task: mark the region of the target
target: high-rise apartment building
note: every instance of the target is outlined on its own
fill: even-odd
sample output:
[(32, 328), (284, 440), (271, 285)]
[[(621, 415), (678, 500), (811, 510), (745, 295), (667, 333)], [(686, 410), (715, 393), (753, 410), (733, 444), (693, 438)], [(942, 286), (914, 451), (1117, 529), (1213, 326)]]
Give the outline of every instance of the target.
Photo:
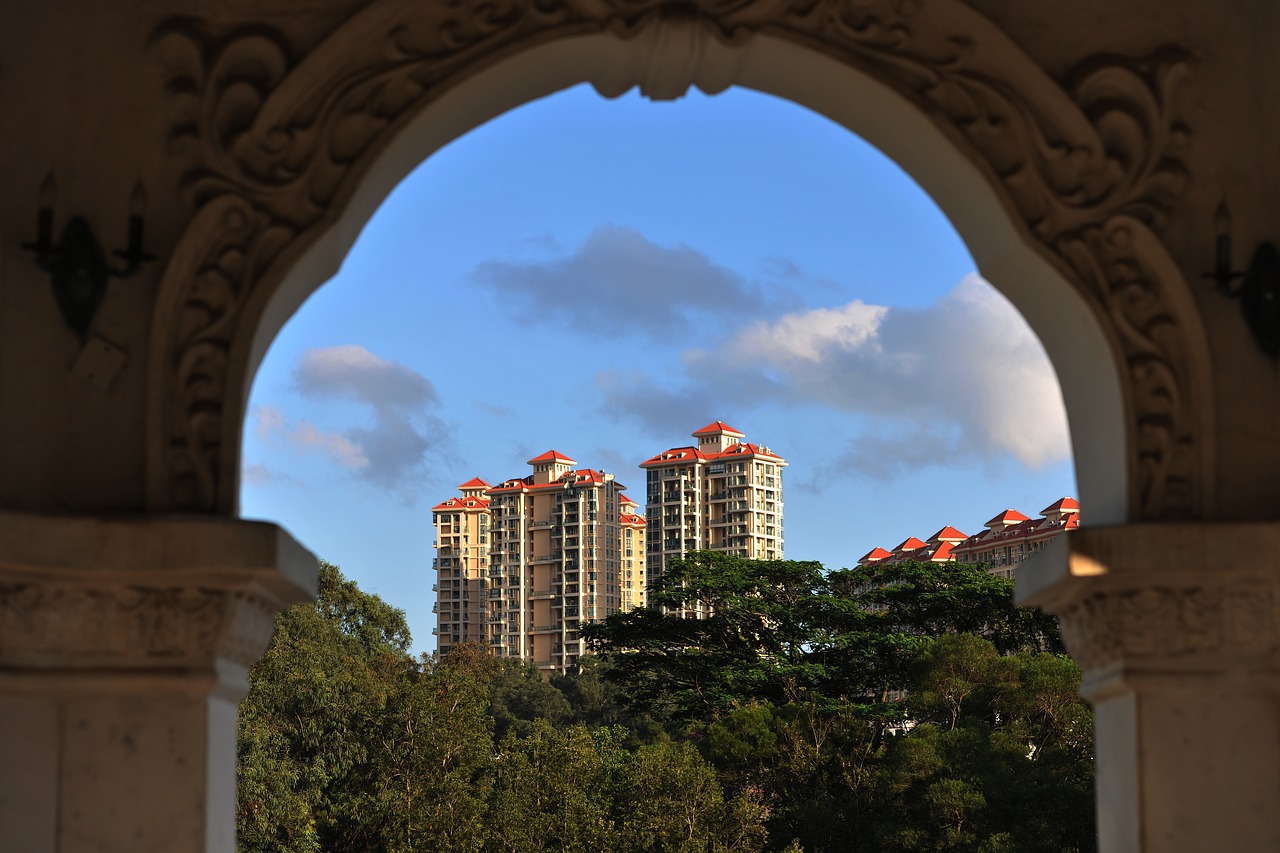
[(718, 420), (693, 433), (697, 445), (669, 449), (640, 464), (647, 474), (647, 546), (649, 579), (657, 579), (670, 560), (692, 550), (714, 550), (754, 559), (783, 559), (783, 505), (782, 474), (787, 462), (765, 446), (742, 442), (744, 434)]
[(433, 507), (433, 520), (436, 527), (436, 555), (433, 562), (437, 580), (433, 587), (437, 594), (437, 603), (433, 609), (437, 614), (437, 640), (439, 652), (445, 652), (453, 644), (468, 641), (484, 644), (487, 640), (484, 582), (488, 575), (489, 499), (484, 495), (490, 485), (478, 477), (458, 486), (462, 496), (450, 498)]
[(553, 450), (529, 460), (533, 475), (508, 479), (492, 487), (477, 478), (460, 487), (463, 497), (450, 499), (433, 508), (437, 530), (438, 648), (442, 652), (460, 641), (474, 640), (498, 655), (527, 659), (547, 673), (574, 667), (583, 651), (579, 625), (645, 603), (645, 520), (612, 475), (591, 469), (575, 469), (576, 461)]

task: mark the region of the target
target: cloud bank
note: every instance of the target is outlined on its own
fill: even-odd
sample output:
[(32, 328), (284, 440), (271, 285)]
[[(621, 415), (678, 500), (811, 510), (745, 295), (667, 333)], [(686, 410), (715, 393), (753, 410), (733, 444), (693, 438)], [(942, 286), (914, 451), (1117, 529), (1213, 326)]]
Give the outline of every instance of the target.
[(518, 263), (493, 261), (482, 264), (471, 274), (475, 285), (493, 295), (502, 308), (516, 315), (536, 315), (539, 327), (557, 326), (577, 332), (611, 338), (622, 332), (639, 333), (659, 342), (679, 341), (710, 324), (738, 323), (753, 317), (773, 315), (799, 304), (790, 290), (771, 287), (767, 289), (710, 260), (708, 256), (684, 245), (662, 247), (631, 228), (607, 225), (595, 229), (574, 253), (551, 261)]
[(595, 379), (606, 409), (664, 431), (704, 415), (710, 405), (722, 410), (784, 405), (815, 405), (869, 417), (871, 424), (842, 451), (841, 462), (867, 475), (882, 476), (953, 461), (958, 457), (994, 459), (1006, 454), (1035, 469), (1067, 459), (1071, 450), (1058, 381), (1037, 338), (1008, 302), (976, 274), (967, 277), (932, 307), (907, 310), (853, 301), (843, 306), (789, 313), (771, 321), (754, 321), (723, 338), (714, 348), (685, 350), (682, 373), (669, 383), (622, 381), (624, 377), (604, 372)]
[(399, 493), (405, 500), (413, 500), (427, 480), (427, 455), (441, 452), (450, 440), (446, 424), (433, 413), (440, 403), (432, 382), (410, 367), (381, 358), (357, 344), (307, 350), (300, 356), (292, 375), (295, 388), (305, 399), (359, 406), (369, 419), (366, 424), (339, 430), (324, 430), (305, 419), (289, 420), (279, 408), (264, 406), (256, 408), (256, 435), (265, 442), (279, 442), (304, 452), (317, 453), (374, 485)]

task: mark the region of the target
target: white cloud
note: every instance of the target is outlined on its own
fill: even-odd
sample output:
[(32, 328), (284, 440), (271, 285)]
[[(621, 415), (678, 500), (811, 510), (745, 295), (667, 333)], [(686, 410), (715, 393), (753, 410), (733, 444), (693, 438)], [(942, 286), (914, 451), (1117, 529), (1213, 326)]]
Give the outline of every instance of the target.
[[(348, 345), (307, 350), (300, 356), (292, 374), (295, 387), (304, 398), (366, 407), (368, 423), (327, 430), (306, 419), (290, 420), (280, 408), (262, 405), (255, 410), (255, 434), (263, 441), (275, 440), (302, 452), (319, 453), (347, 471), (412, 501), (425, 484), (432, 482), (426, 460), (430, 454), (441, 454), (449, 444), (449, 428), (432, 410), (439, 402), (433, 383), (408, 366), (379, 357), (360, 345)], [(340, 409), (342, 418), (352, 419), (351, 409)]]
[(1065, 413), (1057, 380), (1040, 343), (1011, 305), (976, 273), (967, 277), (937, 303), (924, 309), (899, 309), (853, 301), (843, 306), (790, 313), (768, 322), (753, 322), (726, 337), (715, 348), (686, 350), (683, 375), (661, 385), (633, 381), (615, 388), (610, 373), (596, 378), (607, 409), (657, 427), (695, 412), (781, 405), (817, 405), (871, 417), (872, 427), (861, 432), (844, 451), (842, 461), (865, 473), (883, 477), (905, 469), (944, 464), (960, 456), (993, 459), (1004, 453), (1035, 469), (1069, 458), (1070, 448)]
[(298, 390), (307, 396), (345, 399), (367, 403), (378, 409), (407, 411), (419, 409), (437, 401), (437, 394), (431, 382), (415, 370), (399, 363), (382, 359), (360, 345), (345, 345), (307, 350), (301, 355), (292, 376)]
[(874, 339), (881, 321), (889, 309), (883, 306), (873, 306), (856, 300), (841, 307), (832, 309), (824, 308), (784, 316), (773, 323), (755, 322), (732, 337), (728, 348), (732, 356), (760, 359), (781, 363), (797, 360), (819, 363), (830, 351), (852, 351), (869, 344), (875, 346)]
[(303, 483), (290, 475), (262, 463), (247, 463), (242, 470), (242, 483), (247, 486), (264, 487), (280, 484), (287, 484), (305, 487)]

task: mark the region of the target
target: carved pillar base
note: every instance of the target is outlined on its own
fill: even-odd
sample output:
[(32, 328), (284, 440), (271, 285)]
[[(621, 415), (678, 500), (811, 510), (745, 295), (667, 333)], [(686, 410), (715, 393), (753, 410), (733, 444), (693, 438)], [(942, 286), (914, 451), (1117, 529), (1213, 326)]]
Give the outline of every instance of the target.
[(315, 594), (315, 559), (277, 526), (217, 518), (82, 518), (0, 513), (0, 756), (0, 851), (234, 851), (236, 710), (247, 687), (246, 672), (270, 639), (275, 611)]
[(1063, 537), (1018, 573), (1019, 603), (1039, 605), (1059, 615), (1070, 652), (1086, 671), (1082, 694), (1094, 704), (1096, 714), (1098, 823), (1102, 853), (1129, 851), (1279, 850), (1280, 846), (1280, 576), (1273, 565), (1280, 550), (1280, 524), (1163, 523), (1084, 529)]

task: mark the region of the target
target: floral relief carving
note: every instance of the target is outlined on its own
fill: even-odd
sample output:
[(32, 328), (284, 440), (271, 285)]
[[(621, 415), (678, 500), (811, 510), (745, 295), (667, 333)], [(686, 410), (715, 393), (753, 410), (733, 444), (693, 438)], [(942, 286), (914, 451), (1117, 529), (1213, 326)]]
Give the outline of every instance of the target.
[(634, 0), (455, 0), (439, 3), (382, 0), (359, 12), (318, 45), (302, 51), (269, 30), (214, 32), (187, 19), (163, 25), (153, 39), (156, 56), (170, 72), (174, 151), (188, 160), (183, 189), (198, 213), (167, 271), (157, 326), (175, 329), (155, 354), (160, 411), (173, 413), (163, 424), (152, 503), (158, 508), (228, 512), (235, 495), (220, 479), (240, 426), (227, 403), (248, 377), (227, 377), (227, 356), (247, 300), (273, 262), (308, 245), (341, 208), (387, 139), (455, 82), (504, 56), (564, 37), (603, 32), (646, 43), (647, 65), (583, 70), (608, 95), (637, 84), (656, 97), (676, 97), (694, 83), (713, 92), (735, 82), (734, 52), (761, 32), (809, 46), (861, 70), (912, 100), (989, 174), (1031, 237), (1095, 307), (1127, 364), (1134, 517), (1194, 516), (1204, 503), (1196, 381), (1185, 361), (1188, 318), (1179, 315), (1169, 294), (1181, 284), (1157, 234), (1188, 180), (1179, 158), (1190, 137), (1176, 110), (1175, 88), (1189, 71), (1185, 58), (1168, 52), (1141, 59), (1091, 58), (1084, 69), (1055, 82), (987, 19), (957, 0), (714, 0), (700, 4)]
[(100, 588), (52, 583), (23, 582), (0, 585), (0, 663), (19, 667), (40, 662), (44, 657), (75, 661), (83, 667), (148, 668), (207, 664), (216, 655), (247, 666), (258, 658), (272, 636), (275, 608), (263, 599), (242, 592), (188, 587), (113, 586)]
[(1280, 653), (1280, 634), (1277, 630), (1275, 589), (1270, 581), (1256, 581), (1244, 589), (1206, 586), (1156, 587), (1093, 594), (1060, 610), (1062, 633), (1072, 655), (1085, 669), (1095, 669), (1114, 662), (1172, 661), (1203, 653), (1214, 654), (1229, 653), (1234, 661), (1243, 662), (1265, 655)]

